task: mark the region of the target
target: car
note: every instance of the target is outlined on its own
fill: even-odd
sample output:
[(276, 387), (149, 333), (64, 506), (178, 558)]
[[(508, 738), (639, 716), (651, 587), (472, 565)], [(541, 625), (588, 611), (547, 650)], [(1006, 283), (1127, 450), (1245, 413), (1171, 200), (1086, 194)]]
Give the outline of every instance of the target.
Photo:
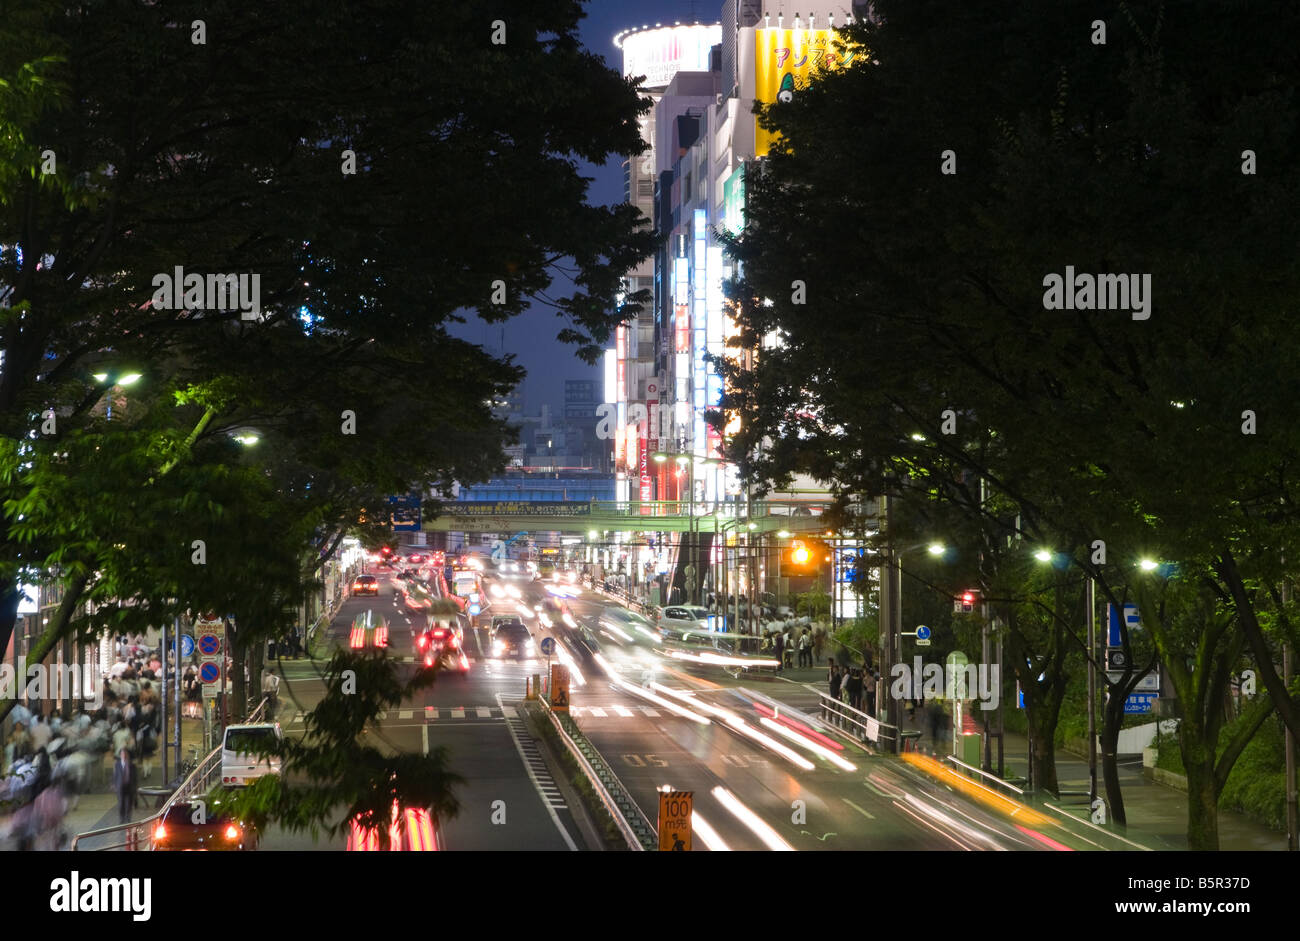
[(710, 628), (709, 620), (710, 614), (706, 608), (696, 606), (675, 605), (661, 608), (657, 620), (659, 628), (672, 636), (678, 637), (687, 632), (708, 632)]
[(631, 643), (661, 642), (664, 634), (644, 616), (615, 605), (609, 605), (604, 608), (599, 619), (600, 627), (624, 642)]
[[(395, 802), (393, 806), (392, 823), (388, 829), (389, 851), (438, 851), (442, 842), (436, 816), (431, 810), (423, 808), (408, 808), (403, 811)], [(348, 852), (369, 851), (378, 851), (382, 849), (379, 828), (365, 827), (358, 816), (350, 820), (346, 848)]]
[(469, 672), (469, 662), (463, 648), (463, 630), (459, 625), (441, 621), (430, 623), (426, 630), (418, 634), (415, 641), (417, 661), (422, 661), (425, 667), (431, 668), (436, 665), (444, 669), (464, 675)]
[(357, 577), (352, 586), (352, 591), (354, 595), (368, 594), (374, 595), (378, 595), (379, 591), (379, 582), (377, 576), (366, 574)]
[(492, 656), (498, 658), (510, 656), (521, 659), (534, 657), (535, 653), (535, 646), (531, 633), (518, 617), (499, 617), (493, 619), (492, 642)]
[(415, 566), (419, 566), (425, 562), (425, 558), (424, 554), (417, 552), (408, 555), (407, 560), (410, 565)]
[(358, 650), (369, 647), (384, 648), (388, 646), (389, 627), (381, 615), (376, 615), (373, 610), (368, 610), (355, 618), (350, 628), (349, 645), (351, 649)]
[(251, 851), (257, 849), (258, 837), (257, 831), (221, 809), (219, 800), (195, 800), (176, 801), (169, 806), (152, 831), (150, 841), (150, 849), (156, 851)]
[(279, 774), (281, 769), (280, 759), (272, 755), (258, 754), (264, 749), (276, 747), (284, 739), (280, 723), (259, 723), (226, 726), (221, 748), (221, 785), (227, 787), (243, 787), (268, 774)]
[(549, 629), (553, 628), (558, 624), (566, 623), (565, 619), (567, 614), (571, 617), (568, 606), (565, 602), (552, 597), (542, 599), (540, 609), (537, 613), (540, 621), (543, 626)]

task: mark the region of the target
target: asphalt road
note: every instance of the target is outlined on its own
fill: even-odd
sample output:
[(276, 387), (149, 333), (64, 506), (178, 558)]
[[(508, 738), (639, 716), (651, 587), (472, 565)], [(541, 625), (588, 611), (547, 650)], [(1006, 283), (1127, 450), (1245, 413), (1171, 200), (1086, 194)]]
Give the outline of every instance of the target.
[[(468, 676), (441, 671), (434, 686), (385, 714), (370, 734), (392, 751), (421, 752), (441, 746), (448, 748), (450, 765), (466, 782), (457, 792), (461, 813), (442, 824), (445, 847), (452, 850), (556, 850), (586, 848), (570, 811), (538, 758), (513, 704), (524, 697), (526, 677), (545, 668), (539, 661), (492, 661), (486, 655), (490, 645), (486, 630), (468, 631), (465, 640), (471, 664)], [(393, 578), (381, 569), (379, 596), (352, 597), (329, 624), (327, 641), (331, 647), (346, 647), (352, 619), (370, 609), (388, 621), (390, 654), (415, 665), (413, 626), (424, 624), (424, 616), (404, 610)], [(322, 696), (319, 661), (284, 661), (279, 720), (289, 735), (302, 734), (306, 716)], [(309, 835), (292, 835), (273, 830), (264, 836), (261, 849), (343, 849), (346, 839), (312, 841)]]

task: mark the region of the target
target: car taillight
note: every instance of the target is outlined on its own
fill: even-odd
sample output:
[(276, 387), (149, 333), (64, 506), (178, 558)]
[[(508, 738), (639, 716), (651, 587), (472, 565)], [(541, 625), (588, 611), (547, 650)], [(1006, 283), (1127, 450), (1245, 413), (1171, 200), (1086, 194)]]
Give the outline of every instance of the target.
[(225, 833), (225, 837), (230, 840), (237, 839), (241, 833), (240, 828), (232, 824), (227, 826)]
[(425, 660), (425, 667), (433, 667), (433, 658), (431, 653), (426, 655)]
[(420, 648), (423, 649), (427, 645), (428, 639), (427, 635), (421, 635), (418, 642)]

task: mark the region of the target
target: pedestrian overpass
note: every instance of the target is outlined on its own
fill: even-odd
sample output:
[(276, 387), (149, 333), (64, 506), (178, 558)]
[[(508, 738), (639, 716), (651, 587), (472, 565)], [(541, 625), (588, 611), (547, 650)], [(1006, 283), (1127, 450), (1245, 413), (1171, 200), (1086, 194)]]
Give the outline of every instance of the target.
[(824, 514), (831, 508), (829, 499), (762, 500), (739, 504), (729, 502), (673, 501), (549, 501), (443, 502), (437, 506), (437, 517), (427, 517), (433, 506), (427, 503), (421, 529), (426, 532), (462, 532), (503, 533), (524, 529), (534, 532), (670, 532), (725, 533), (729, 532), (811, 534), (828, 532)]

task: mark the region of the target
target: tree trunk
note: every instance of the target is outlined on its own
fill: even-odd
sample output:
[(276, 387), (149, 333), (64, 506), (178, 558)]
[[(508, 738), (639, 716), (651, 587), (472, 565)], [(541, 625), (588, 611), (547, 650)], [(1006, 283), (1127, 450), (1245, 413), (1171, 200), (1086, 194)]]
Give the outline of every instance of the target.
[(1059, 718), (1059, 710), (1049, 708), (1048, 704), (1042, 704), (1027, 714), (1028, 736), (1032, 745), (1032, 778), (1036, 789), (1059, 796), (1059, 787), (1055, 757), (1055, 732)]
[(1188, 846), (1190, 850), (1217, 851), (1219, 847), (1217, 820), (1218, 793), (1215, 780), (1214, 753), (1198, 741), (1201, 731), (1198, 723), (1188, 723), (1185, 718), (1180, 729), (1180, 745), (1188, 786)]
[(1127, 822), (1118, 773), (1117, 752), (1118, 737), (1123, 719), (1123, 698), (1112, 694), (1103, 712), (1103, 722), (1100, 734), (1102, 771), (1110, 818), (1121, 827), (1126, 827)]
[(227, 706), (231, 722), (242, 722), (247, 714), (247, 685), (244, 678), (244, 670), (246, 659), (243, 637), (247, 632), (238, 633), (228, 626), (227, 635), (230, 639), (233, 673), (230, 700)]

